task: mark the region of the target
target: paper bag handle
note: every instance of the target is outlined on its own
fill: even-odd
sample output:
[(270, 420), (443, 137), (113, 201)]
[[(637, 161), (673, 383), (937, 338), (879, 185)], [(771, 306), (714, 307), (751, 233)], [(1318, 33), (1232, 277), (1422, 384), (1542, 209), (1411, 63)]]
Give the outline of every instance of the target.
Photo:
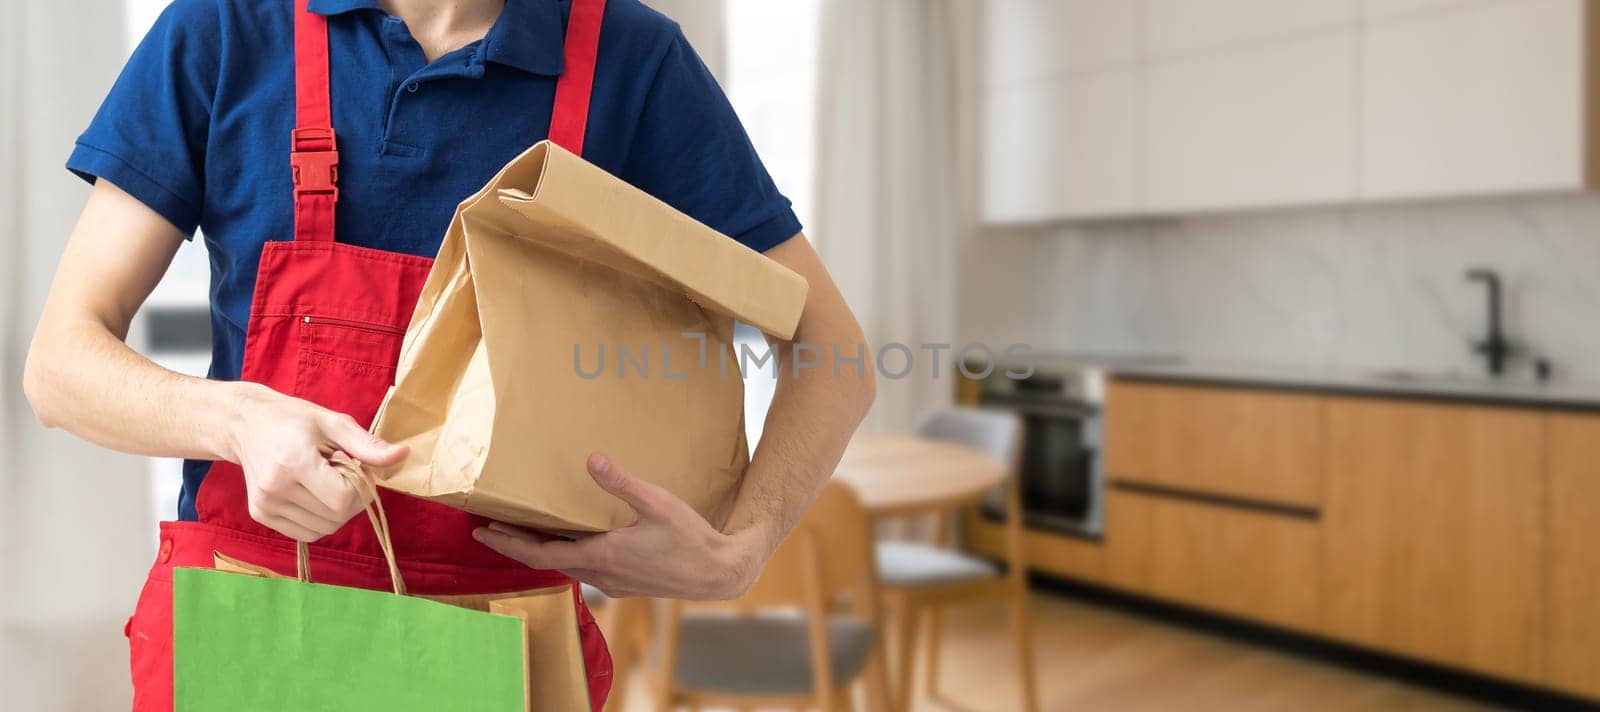
[[(374, 482), (359, 463), (337, 452), (330, 460), (330, 464), (351, 485), (370, 501), (364, 509), (376, 532), (379, 545), (385, 557), (391, 577), (394, 594), (405, 595), (406, 591), (394, 551), (386, 515)], [(296, 541), (297, 577), (303, 583), (311, 583), (309, 547), (306, 542)]]

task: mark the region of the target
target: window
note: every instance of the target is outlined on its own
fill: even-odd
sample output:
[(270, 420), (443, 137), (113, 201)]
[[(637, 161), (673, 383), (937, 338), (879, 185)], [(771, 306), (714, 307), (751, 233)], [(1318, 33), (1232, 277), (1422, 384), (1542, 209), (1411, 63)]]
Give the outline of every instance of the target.
[[(768, 170), (782, 192), (791, 199), (802, 224), (809, 224), (813, 187), (817, 16), (819, 0), (727, 0), (725, 89)], [(772, 367), (751, 370), (745, 374), (745, 418), (747, 438), (752, 453), (763, 432), (764, 422), (777, 383)], [(765, 357), (767, 348), (758, 330), (741, 325), (734, 340), (741, 354), (747, 345), (758, 359)]]
[(727, 42), (725, 89), (764, 162), (782, 192), (792, 200), (803, 225), (809, 223), (813, 189), (813, 178), (818, 0), (727, 0), (726, 24)]

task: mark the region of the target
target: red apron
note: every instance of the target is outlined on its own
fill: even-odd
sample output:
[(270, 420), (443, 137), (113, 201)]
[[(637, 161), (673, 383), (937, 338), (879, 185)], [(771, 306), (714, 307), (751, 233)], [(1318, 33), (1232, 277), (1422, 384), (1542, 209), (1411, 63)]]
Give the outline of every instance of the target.
[[(349, 415), (368, 427), (388, 387), (393, 383), (402, 337), (432, 262), (428, 258), (335, 242), (334, 235), (338, 155), (331, 120), (327, 19), (306, 9), (306, 0), (298, 0), (295, 22), (296, 120), (290, 155), (294, 181), (294, 240), (266, 242), (261, 256), (240, 377)], [(136, 712), (172, 710), (172, 567), (212, 567), (214, 551), (291, 575), (295, 572), (294, 542), (254, 521), (248, 514), (245, 484), (239, 465), (217, 461), (203, 480), (197, 496), (198, 522), (162, 522), (158, 555), (128, 626)], [(600, 711), (611, 685), (611, 661), (600, 632), (572, 580), (557, 572), (530, 569), (477, 543), (469, 534), (485, 520), (448, 507), (383, 489), (393, 542), (409, 591), (421, 595), (503, 593), (560, 585), (572, 586), (579, 617), (593, 708)], [(549, 138), (581, 156), (605, 0), (573, 0), (564, 47), (565, 69), (557, 83)], [(383, 590), (389, 587), (387, 569), (370, 523), (358, 516), (335, 533), (310, 546), (319, 582)]]

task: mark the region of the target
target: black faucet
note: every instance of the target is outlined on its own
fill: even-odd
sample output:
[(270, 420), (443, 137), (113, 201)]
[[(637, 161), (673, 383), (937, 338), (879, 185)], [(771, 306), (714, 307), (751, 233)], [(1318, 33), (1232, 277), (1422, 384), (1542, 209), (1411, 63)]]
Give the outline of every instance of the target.
[(1496, 376), (1503, 374), (1506, 362), (1513, 352), (1513, 347), (1503, 334), (1501, 319), (1502, 290), (1499, 275), (1491, 269), (1480, 268), (1469, 270), (1466, 276), (1469, 281), (1481, 281), (1486, 284), (1488, 295), (1488, 334), (1485, 340), (1472, 344), (1474, 351), (1486, 357), (1490, 374)]

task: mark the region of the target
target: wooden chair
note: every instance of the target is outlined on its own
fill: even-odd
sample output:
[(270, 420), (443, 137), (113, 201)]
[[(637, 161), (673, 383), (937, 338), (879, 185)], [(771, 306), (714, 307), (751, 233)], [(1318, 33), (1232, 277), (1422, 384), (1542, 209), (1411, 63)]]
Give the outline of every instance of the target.
[(749, 708), (819, 708), (827, 711), (852, 709), (851, 688), (860, 684), (869, 710), (888, 710), (885, 653), (870, 520), (848, 485), (831, 482), (773, 556), (760, 578), (741, 599), (724, 603), (669, 602), (662, 627), (657, 673), (657, 710), (670, 710), (680, 705)]
[(919, 621), (925, 626), (926, 695), (937, 699), (942, 611), (948, 605), (999, 599), (1010, 603), (1010, 625), (1015, 644), (1022, 709), (1032, 712), (1038, 708), (1023, 540), (1023, 527), (1019, 488), (1015, 472), (1021, 435), (1021, 421), (1015, 414), (957, 408), (934, 414), (918, 428), (922, 436), (979, 449), (1009, 464), (1012, 473), (1003, 484), (1006, 539), (1006, 568), (1003, 573), (993, 562), (951, 549), (951, 521), (956, 512), (941, 512), (933, 543), (882, 540), (877, 545), (880, 580), (886, 605), (895, 623), (895, 702), (900, 709), (910, 709), (915, 658), (915, 632)]

